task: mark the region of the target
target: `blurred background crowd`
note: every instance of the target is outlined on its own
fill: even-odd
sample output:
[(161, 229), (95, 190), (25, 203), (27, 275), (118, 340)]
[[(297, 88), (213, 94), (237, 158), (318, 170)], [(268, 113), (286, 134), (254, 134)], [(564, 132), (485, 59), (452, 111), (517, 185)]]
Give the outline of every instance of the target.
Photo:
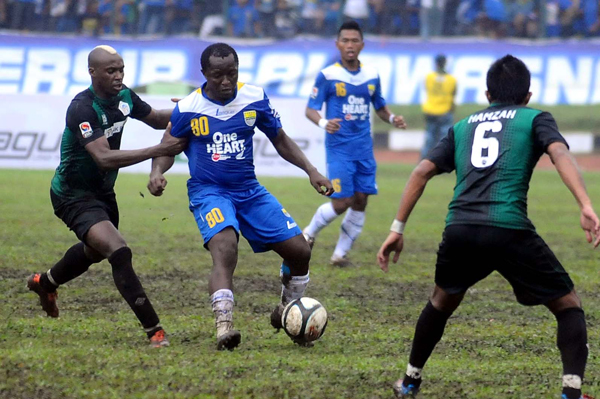
[(599, 6), (600, 0), (0, 0), (0, 29), (37, 32), (52, 32), (91, 35), (198, 35), (203, 38), (212, 35), (253, 38), (289, 38), (299, 34), (326, 36), (334, 36), (340, 23), (349, 19), (357, 20), (367, 34), (394, 36), (419, 36), (425, 39), (440, 36), (465, 36), (538, 38), (545, 37), (600, 37)]

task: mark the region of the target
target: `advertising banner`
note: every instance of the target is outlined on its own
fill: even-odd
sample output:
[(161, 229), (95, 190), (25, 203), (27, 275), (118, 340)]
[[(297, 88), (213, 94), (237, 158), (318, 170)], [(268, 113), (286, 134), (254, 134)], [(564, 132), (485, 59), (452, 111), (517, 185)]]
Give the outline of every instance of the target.
[[(509, 53), (521, 58), (526, 62), (532, 73), (532, 102), (548, 105), (565, 104), (571, 105), (600, 103), (600, 42), (587, 40), (551, 42), (527, 41), (497, 41), (470, 39), (443, 40), (426, 42), (415, 40), (367, 39), (360, 61), (377, 66), (382, 81), (383, 95), (390, 104), (419, 104), (423, 95), (422, 84), (425, 75), (432, 70), (434, 56), (440, 53), (448, 55), (448, 71), (456, 76), (458, 82), (457, 103), (487, 103), (484, 92), (486, 71), (495, 59)], [(131, 87), (157, 82), (183, 81), (198, 85), (204, 81), (201, 73), (200, 55), (209, 42), (190, 38), (136, 39), (111, 40), (81, 37), (44, 37), (20, 35), (0, 35), (0, 94), (38, 94), (73, 95), (90, 85), (87, 70), (87, 55), (94, 46), (108, 43), (121, 53), (125, 61), (125, 83)], [(322, 67), (337, 61), (338, 55), (333, 39), (297, 39), (274, 42), (232, 42), (239, 55), (240, 81), (265, 87), (269, 97), (308, 99), (316, 75)]]
[[(0, 168), (31, 169), (55, 169), (60, 161), (60, 143), (65, 124), (66, 111), (72, 98), (71, 96), (38, 95), (0, 95)], [(304, 115), (305, 101), (300, 99), (270, 98), (274, 108), (279, 112), (284, 129), (289, 136), (293, 138), (309, 159), (321, 172), (325, 173), (324, 131), (307, 120)], [(257, 175), (270, 176), (305, 176), (304, 172), (281, 158), (277, 153), (268, 138), (257, 129), (253, 142), (254, 150), (254, 159)], [(154, 130), (141, 122), (130, 118), (124, 128), (121, 149), (136, 149), (158, 144), (164, 131)], [(157, 109), (173, 108), (174, 104), (168, 98), (143, 96), (144, 100)], [(176, 158), (176, 162), (169, 173), (177, 173), (188, 174), (187, 160), (183, 154)], [(150, 173), (150, 160), (121, 170), (124, 171)]]

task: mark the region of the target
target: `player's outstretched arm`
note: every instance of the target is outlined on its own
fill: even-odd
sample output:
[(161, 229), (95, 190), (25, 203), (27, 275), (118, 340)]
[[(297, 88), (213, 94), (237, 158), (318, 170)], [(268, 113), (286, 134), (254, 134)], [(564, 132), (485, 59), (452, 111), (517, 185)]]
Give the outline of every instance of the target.
[(333, 187), (330, 181), (320, 173), (318, 171), (310, 162), (294, 141), (286, 134), (284, 130), (280, 128), (278, 131), (277, 136), (271, 140), (277, 152), (282, 158), (306, 172), (309, 177), (311, 184), (320, 194), (330, 196), (333, 192)]
[(426, 159), (418, 164), (411, 174), (402, 195), (398, 212), (394, 221), (390, 229), (390, 233), (382, 245), (377, 255), (377, 261), (381, 269), (386, 273), (389, 269), (390, 254), (394, 252), (393, 262), (396, 264), (403, 249), (403, 244), (404, 227), (412, 211), (425, 189), (427, 182), (433, 177), (439, 173), (438, 169), (434, 163)]
[(375, 111), (377, 112), (375, 113), (384, 121), (389, 123), (395, 127), (401, 129), (405, 129), (407, 126), (407, 124), (402, 116), (398, 115), (394, 115), (389, 109), (387, 105)]
[(157, 145), (146, 148), (134, 150), (112, 150), (109, 145), (107, 138), (103, 136), (85, 145), (85, 147), (101, 170), (111, 170), (136, 164), (143, 161), (154, 157), (167, 156), (173, 156), (179, 153), (185, 148), (186, 140), (177, 139), (170, 135), (170, 123), (166, 129), (161, 142)]
[(600, 244), (600, 221), (593, 208), (591, 200), (588, 195), (583, 178), (579, 170), (576, 162), (565, 144), (558, 142), (554, 142), (548, 146), (546, 150), (555, 166), (562, 180), (574, 196), (580, 208), (580, 220), (581, 226), (585, 233), (588, 243), (593, 243), (594, 248)]
[(145, 117), (140, 119), (149, 126), (155, 129), (166, 129), (168, 123), (169, 123), (173, 109), (166, 109), (160, 110), (152, 109), (150, 113)]

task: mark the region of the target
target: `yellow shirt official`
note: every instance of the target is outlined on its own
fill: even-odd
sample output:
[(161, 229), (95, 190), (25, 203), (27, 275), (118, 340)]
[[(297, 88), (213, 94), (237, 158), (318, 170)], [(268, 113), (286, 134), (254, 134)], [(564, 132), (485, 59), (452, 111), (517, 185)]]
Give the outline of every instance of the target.
[(423, 113), (430, 115), (442, 115), (451, 111), (454, 99), (456, 88), (456, 80), (451, 74), (441, 74), (436, 72), (432, 72), (425, 78), (425, 86), (427, 98), (425, 102), (422, 106)]

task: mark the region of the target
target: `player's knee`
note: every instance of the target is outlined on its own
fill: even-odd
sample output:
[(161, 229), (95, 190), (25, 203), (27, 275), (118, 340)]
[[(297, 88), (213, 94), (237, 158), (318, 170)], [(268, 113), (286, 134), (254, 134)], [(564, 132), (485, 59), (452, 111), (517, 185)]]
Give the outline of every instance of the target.
[(334, 199), (332, 202), (333, 207), (335, 212), (339, 215), (344, 213), (352, 204), (353, 200), (351, 196), (350, 198), (346, 198)]

